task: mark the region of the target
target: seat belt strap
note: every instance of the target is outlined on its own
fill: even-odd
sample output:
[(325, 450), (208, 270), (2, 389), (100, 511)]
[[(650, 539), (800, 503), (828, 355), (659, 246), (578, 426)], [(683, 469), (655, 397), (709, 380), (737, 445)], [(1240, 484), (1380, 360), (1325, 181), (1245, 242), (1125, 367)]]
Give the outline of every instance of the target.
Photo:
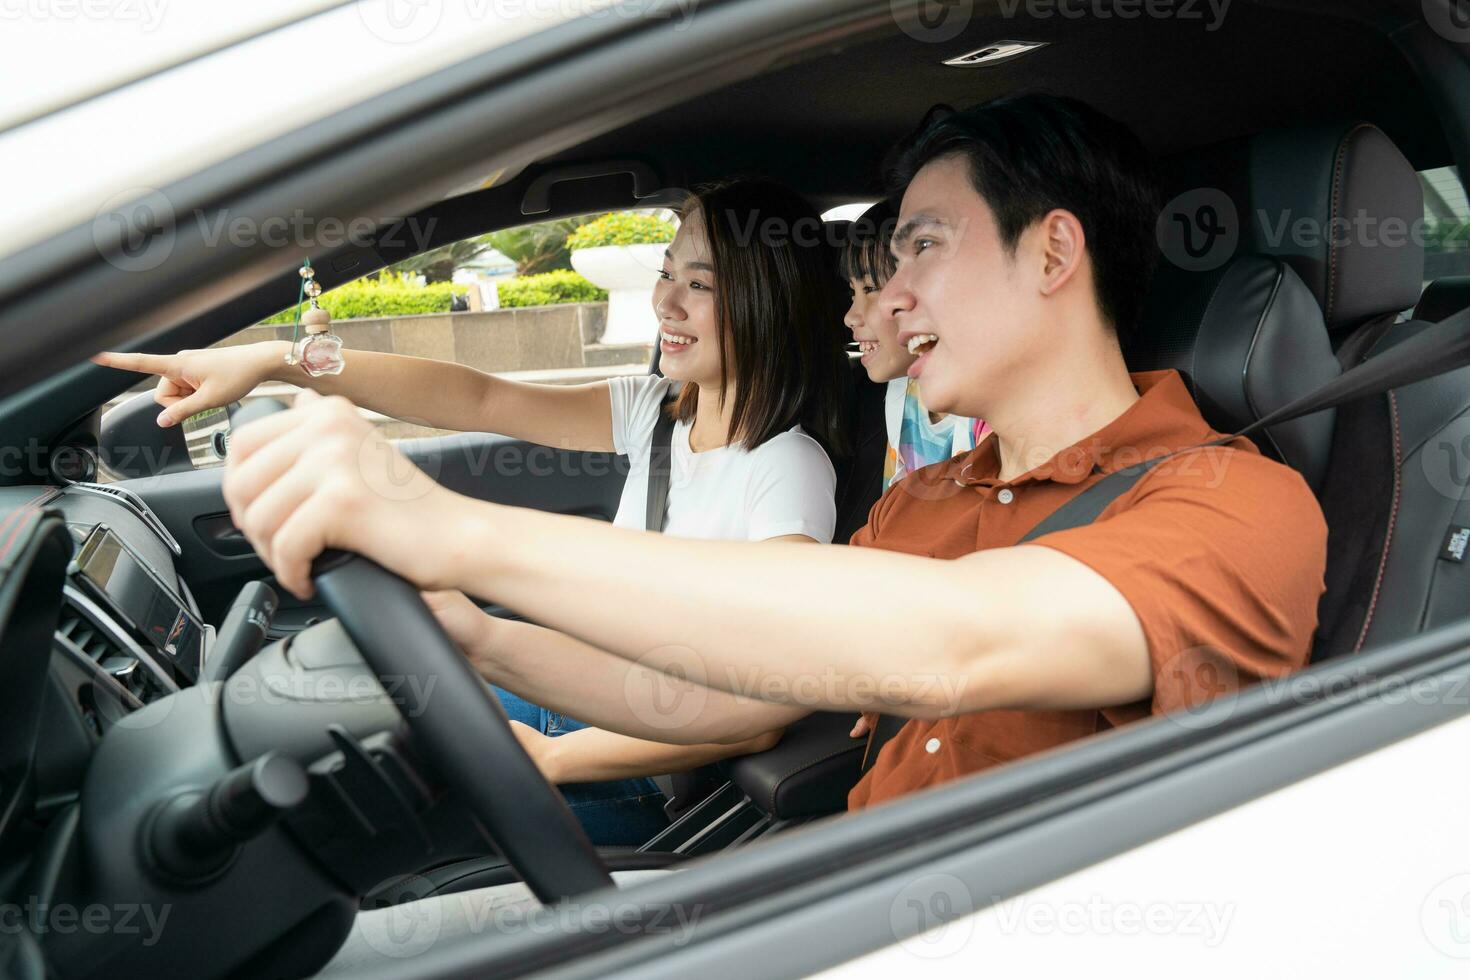
[(661, 401), (651, 440), (647, 486), (645, 528), (656, 533), (662, 533), (667, 513), (668, 495), (672, 473), (672, 437), (675, 421), (670, 408), (674, 398), (671, 393)]
[[(1170, 453), (1112, 473), (1068, 501), (1019, 540), (1023, 545), (1043, 535), (1092, 524), (1111, 503), (1123, 495), (1160, 463), (1181, 453), (1222, 446), (1259, 430), (1372, 395), (1379, 394), (1470, 365), (1470, 308), (1425, 329), (1417, 335), (1351, 368), (1306, 395), (1266, 415), (1232, 435), (1216, 441)], [(1421, 321), (1408, 321), (1399, 328), (1426, 327)]]
[[(678, 396), (672, 389), (661, 401), (651, 439), (646, 496), (645, 528), (650, 532), (662, 533), (667, 515), (668, 497), (672, 475), (672, 438), (676, 420), (670, 408)], [(719, 784), (711, 775), (717, 771), (711, 765), (691, 771), (668, 774), (654, 779), (666, 796), (665, 813), (670, 820), (675, 819), (690, 807), (713, 791)]]

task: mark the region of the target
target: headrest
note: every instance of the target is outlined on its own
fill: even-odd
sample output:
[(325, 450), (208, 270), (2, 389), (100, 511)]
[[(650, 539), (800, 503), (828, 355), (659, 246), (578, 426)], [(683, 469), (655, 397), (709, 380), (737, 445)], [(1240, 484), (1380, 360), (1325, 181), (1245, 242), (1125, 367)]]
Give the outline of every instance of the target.
[(1333, 123), (1265, 133), (1252, 138), (1247, 149), (1251, 216), (1245, 250), (1284, 258), (1318, 299), (1331, 332), (1345, 333), (1372, 319), (1410, 309), (1419, 298), (1424, 276), (1423, 191), (1414, 167), (1380, 129), (1365, 123)]
[[(1169, 263), (1161, 264), (1151, 287), (1139, 326), (1126, 352), (1131, 371), (1174, 369), (1181, 372), (1207, 422), (1218, 431), (1233, 433), (1334, 378), (1340, 371), (1316, 298), (1284, 260), (1248, 255), (1233, 258), (1214, 271), (1187, 271)], [(1320, 486), (1330, 450), (1335, 413), (1328, 410), (1255, 433), (1251, 438), (1263, 452), (1299, 470), (1314, 490)]]
[(1458, 276), (1441, 278), (1431, 283), (1425, 290), (1414, 311), (1414, 319), (1437, 323), (1470, 307), (1470, 276)]

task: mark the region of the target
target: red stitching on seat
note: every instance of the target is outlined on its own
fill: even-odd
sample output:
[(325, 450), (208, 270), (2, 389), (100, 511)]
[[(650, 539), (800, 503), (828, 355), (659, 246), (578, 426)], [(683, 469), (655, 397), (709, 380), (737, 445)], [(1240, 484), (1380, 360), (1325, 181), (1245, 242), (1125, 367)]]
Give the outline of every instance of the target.
[[(1328, 228), (1333, 230), (1340, 205), (1342, 182), (1349, 145), (1359, 133), (1373, 128), (1370, 124), (1362, 123), (1356, 126), (1345, 135), (1340, 143), (1335, 161)], [(1324, 306), (1329, 328), (1332, 324), (1337, 278), (1338, 249), (1329, 232), (1328, 237), (1328, 262), (1327, 293)]]
[[(21, 531), (28, 525), (30, 516), (40, 512), (40, 507), (58, 495), (60, 491), (55, 488), (48, 488), (40, 493), (20, 504), (0, 522), (0, 533), (4, 533), (9, 527), (9, 535), (0, 547), (0, 560), (5, 557), (18, 539)], [(18, 523), (11, 529), (9, 525), (18, 519)]]
[(0, 559), (4, 558), (9, 552), (23, 530), (31, 524), (30, 516), (39, 510), (31, 505), (23, 505), (12, 512), (11, 518), (18, 518), (13, 527), (9, 527), (9, 517), (5, 525), (0, 528), (8, 527), (8, 533), (7, 537), (0, 545)]
[(1388, 396), (1391, 420), (1391, 427), (1394, 458), (1394, 487), (1389, 522), (1385, 535), (1383, 549), (1366, 618), (1352, 652), (1357, 653), (1362, 649), (1370, 629), (1384, 576), (1395, 529), (1400, 497), (1402, 464), (1400, 435), (1395, 391), (1388, 391)]

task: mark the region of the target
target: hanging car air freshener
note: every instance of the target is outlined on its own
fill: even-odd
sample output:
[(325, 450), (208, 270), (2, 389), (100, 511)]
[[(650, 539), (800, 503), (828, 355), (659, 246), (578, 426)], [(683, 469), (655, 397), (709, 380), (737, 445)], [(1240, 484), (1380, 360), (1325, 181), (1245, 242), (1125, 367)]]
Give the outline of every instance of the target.
[[(331, 315), (319, 306), (317, 298), (321, 292), (321, 286), (314, 279), (314, 272), (308, 258), (298, 272), (303, 280), (298, 300), (296, 326), (291, 350), (287, 356), (287, 364), (298, 364), (312, 377), (340, 374), (345, 366), (342, 350), (344, 341), (330, 329)], [(303, 313), (301, 305), (307, 298), (311, 304)], [(306, 337), (298, 339), (301, 327), (305, 327)]]

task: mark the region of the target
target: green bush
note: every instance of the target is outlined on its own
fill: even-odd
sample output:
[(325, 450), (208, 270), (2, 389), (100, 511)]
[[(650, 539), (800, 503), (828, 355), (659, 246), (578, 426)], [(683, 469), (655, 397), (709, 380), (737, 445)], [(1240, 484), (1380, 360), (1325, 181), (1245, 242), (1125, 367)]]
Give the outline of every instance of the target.
[(676, 230), (673, 224), (650, 214), (634, 212), (618, 212), (605, 215), (578, 228), (568, 236), (567, 245), (571, 251), (604, 246), (665, 243), (673, 240)]
[[(336, 320), (450, 312), (451, 296), (467, 292), (467, 285), (442, 282), (419, 285), (416, 281), (406, 277), (383, 276), (377, 279), (359, 279), (323, 293), (319, 298), (320, 305)], [(291, 324), (295, 321), (296, 309), (294, 305), (261, 322), (267, 324)]]
[(555, 270), (548, 272), (508, 279), (497, 284), (500, 305), (505, 308), (538, 306), (567, 303), (606, 301), (608, 293), (596, 286), (576, 272), (569, 270)]

